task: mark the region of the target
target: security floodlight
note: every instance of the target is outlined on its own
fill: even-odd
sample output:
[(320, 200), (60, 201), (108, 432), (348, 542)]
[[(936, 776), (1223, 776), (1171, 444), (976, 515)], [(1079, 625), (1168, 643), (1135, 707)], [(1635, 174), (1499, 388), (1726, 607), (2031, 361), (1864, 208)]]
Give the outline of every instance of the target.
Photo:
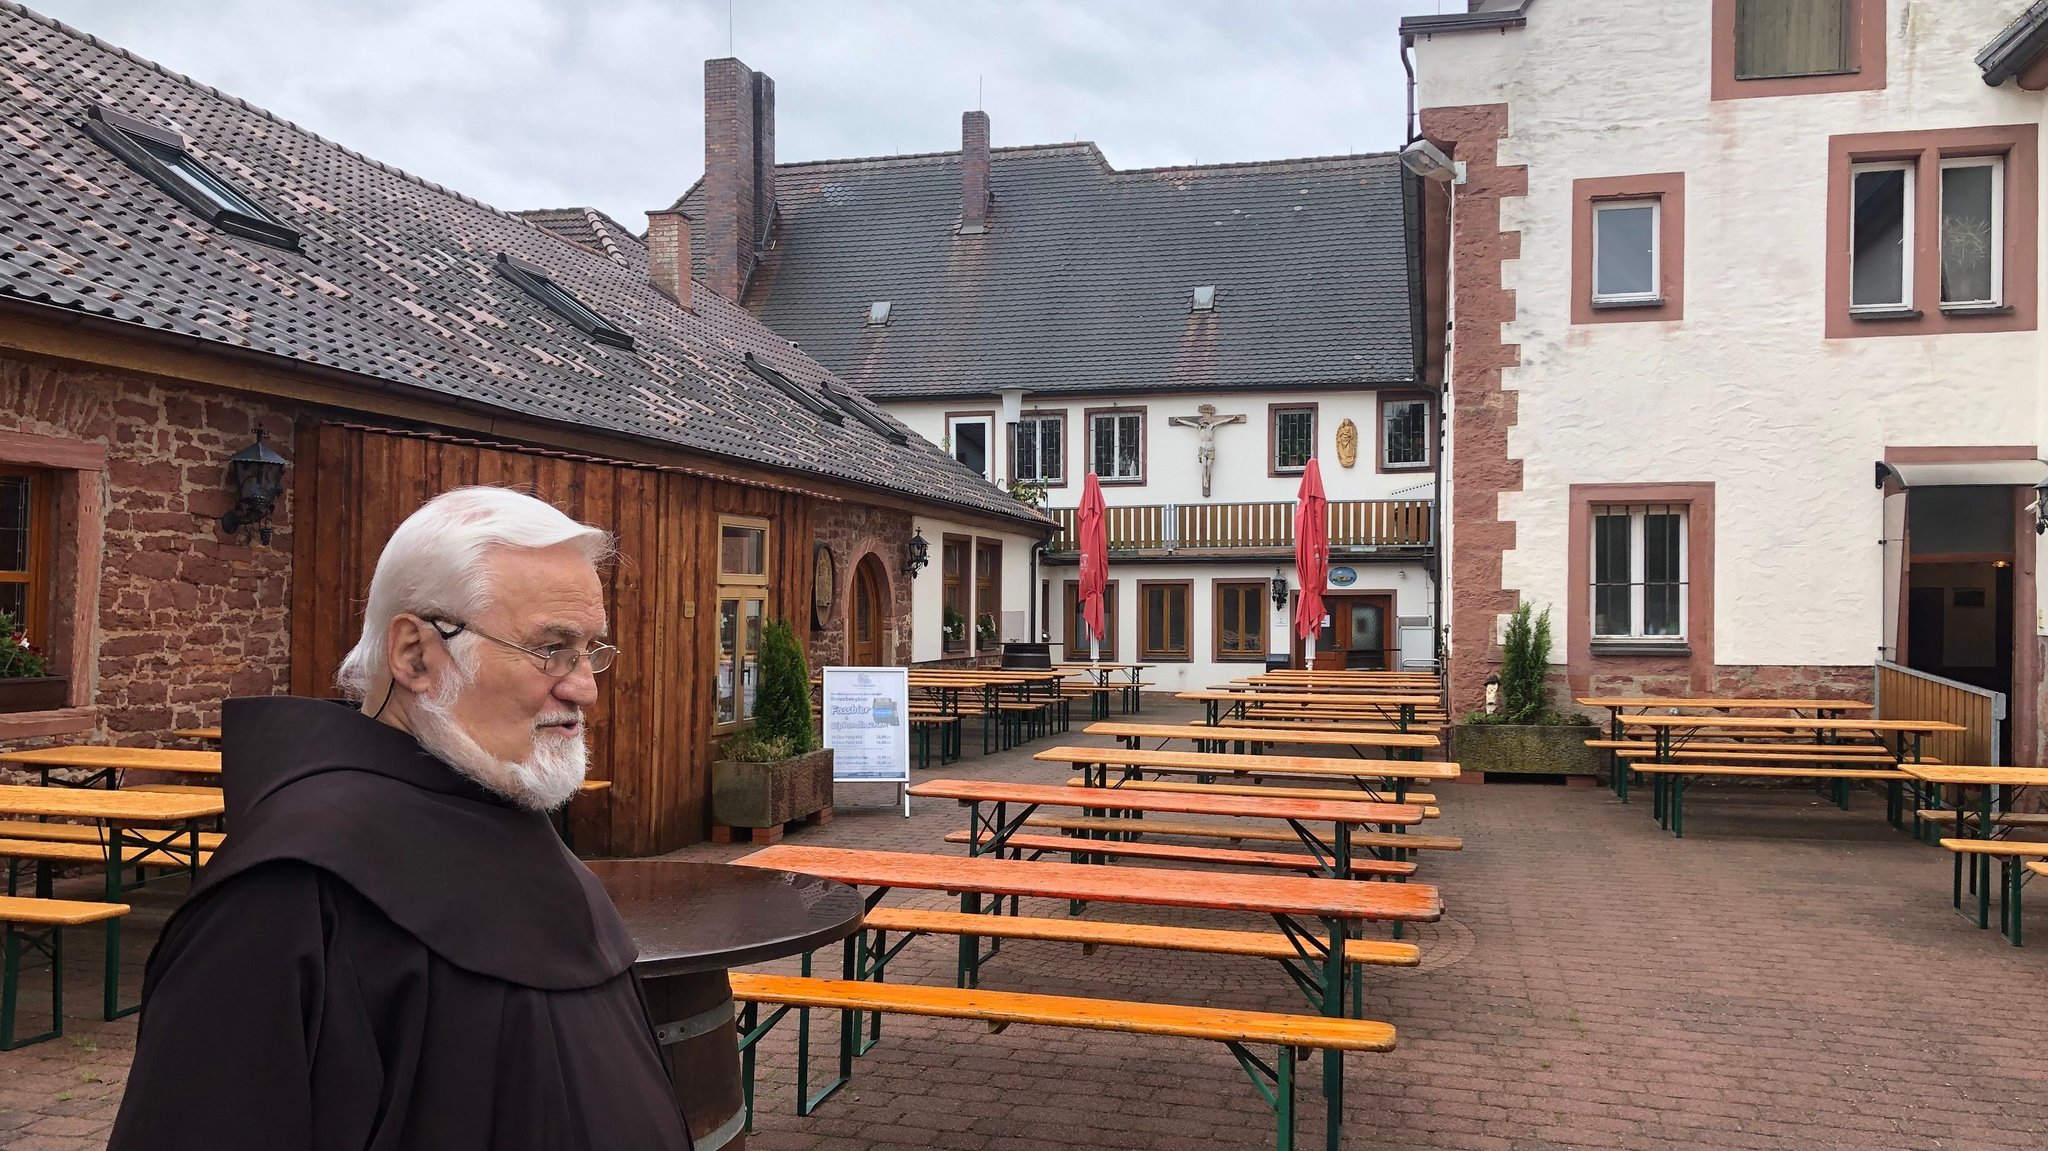
[(1400, 157), (1405, 168), (1421, 177), (1439, 182), (1464, 183), (1466, 175), (1465, 164), (1461, 161), (1454, 161), (1436, 145), (1426, 139), (1419, 138), (1402, 149)]

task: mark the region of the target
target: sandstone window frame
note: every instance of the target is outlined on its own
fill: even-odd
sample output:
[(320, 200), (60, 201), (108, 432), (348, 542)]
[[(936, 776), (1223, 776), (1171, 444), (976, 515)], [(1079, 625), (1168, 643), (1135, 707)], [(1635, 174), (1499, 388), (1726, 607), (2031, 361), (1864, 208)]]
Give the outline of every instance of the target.
[(0, 740), (76, 734), (97, 730), (101, 718), (94, 700), (98, 656), (100, 576), (104, 552), (104, 509), (107, 461), (105, 445), (27, 432), (0, 431), (0, 463), (49, 473), (55, 483), (49, 595), (46, 617), (49, 636), (38, 644), (49, 655), (50, 672), (68, 679), (65, 706), (44, 711), (0, 713)]
[[(1715, 667), (1715, 484), (1708, 482), (1648, 482), (1569, 485), (1567, 579), (1571, 597), (1565, 624), (1567, 668), (1575, 683), (1583, 687), (1594, 673), (1686, 675), (1698, 690), (1707, 690)], [(1686, 560), (1685, 637), (1679, 641), (1613, 641), (1593, 636), (1593, 519), (1596, 508), (1609, 505), (1682, 505), (1686, 511)]]
[[(2038, 124), (2009, 124), (1897, 132), (1841, 134), (1829, 137), (1824, 336), (1830, 339), (2036, 330), (2039, 216)], [(1994, 157), (2001, 162), (1997, 200), (2000, 211), (1997, 303), (1941, 303), (1942, 173), (1949, 161)], [(1852, 306), (1853, 199), (1856, 174), (1887, 164), (1905, 164), (1911, 169), (1910, 282), (1903, 308), (1856, 308)]]
[(1800, 76), (1774, 76), (1745, 79), (1737, 77), (1737, 29), (1739, 0), (1713, 0), (1710, 21), (1710, 99), (1714, 101), (1883, 90), (1887, 85), (1887, 0), (1849, 0), (1848, 70)]
[[(1677, 321), (1684, 319), (1685, 249), (1684, 172), (1664, 172), (1575, 179), (1572, 183), (1571, 324)], [(1655, 202), (1656, 208), (1656, 296), (1601, 301), (1595, 297), (1595, 215), (1603, 204)]]

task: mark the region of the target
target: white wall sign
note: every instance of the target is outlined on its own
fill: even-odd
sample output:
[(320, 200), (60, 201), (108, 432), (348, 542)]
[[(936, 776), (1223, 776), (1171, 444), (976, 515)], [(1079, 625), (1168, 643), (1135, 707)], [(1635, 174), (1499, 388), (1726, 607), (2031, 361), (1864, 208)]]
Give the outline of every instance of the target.
[[(834, 782), (892, 782), (907, 785), (910, 775), (910, 745), (908, 668), (899, 667), (825, 667), (822, 672), (824, 744), (834, 751)], [(909, 815), (908, 796), (904, 794), (905, 815)]]

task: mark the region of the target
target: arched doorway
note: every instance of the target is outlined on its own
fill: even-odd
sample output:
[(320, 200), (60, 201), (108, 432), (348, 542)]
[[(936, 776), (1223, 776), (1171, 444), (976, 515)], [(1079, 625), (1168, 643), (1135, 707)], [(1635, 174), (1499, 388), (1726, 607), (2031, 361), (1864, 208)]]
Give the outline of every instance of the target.
[(848, 659), (851, 666), (885, 666), (890, 662), (885, 657), (885, 640), (888, 605), (885, 575), (876, 556), (871, 553), (862, 558), (855, 571), (848, 624)]

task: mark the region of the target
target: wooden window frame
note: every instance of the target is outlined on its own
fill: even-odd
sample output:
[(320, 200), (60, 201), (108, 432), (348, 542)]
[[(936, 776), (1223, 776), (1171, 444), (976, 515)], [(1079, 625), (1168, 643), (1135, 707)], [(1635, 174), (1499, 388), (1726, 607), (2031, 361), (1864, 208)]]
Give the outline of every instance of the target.
[[(1378, 392), (1375, 403), (1372, 456), (1375, 472), (1402, 474), (1429, 472), (1434, 468), (1437, 456), (1438, 418), (1436, 399), (1429, 393), (1417, 391)], [(1419, 464), (1389, 464), (1386, 459), (1386, 409), (1391, 404), (1419, 402), (1425, 405), (1425, 461)]]
[[(943, 533), (940, 540), (941, 608), (940, 627), (942, 655), (957, 655), (970, 653), (974, 631), (973, 579), (972, 574), (975, 553), (973, 537), (951, 533)], [(954, 607), (962, 616), (964, 623), (960, 640), (954, 641), (945, 634), (945, 612), (948, 607)], [(963, 560), (957, 572), (949, 572), (947, 566), (947, 553), (957, 547)]]
[(943, 415), (943, 427), (947, 454), (958, 462), (957, 449), (954, 433), (956, 421), (984, 421), (987, 428), (986, 449), (988, 456), (988, 465), (982, 474), (992, 481), (1003, 472), (997, 465), (999, 414), (994, 410), (946, 411)]
[(1017, 470), (1017, 425), (1011, 425), (1007, 430), (1007, 445), (1008, 479), (1014, 485), (1020, 482), (1039, 485), (1049, 489), (1067, 487), (1071, 458), (1069, 428), (1072, 422), (1066, 409), (1025, 411), (1020, 414), (1019, 422), (1026, 420), (1040, 421), (1054, 419), (1059, 420), (1059, 436), (1061, 460), (1061, 473), (1057, 480), (1033, 479), (1020, 479)]
[[(1139, 617), (1137, 635), (1137, 644), (1140, 660), (1161, 663), (1184, 663), (1193, 661), (1195, 621), (1193, 609), (1194, 580), (1140, 580), (1136, 582)], [(1150, 646), (1147, 633), (1149, 622), (1148, 593), (1154, 589), (1169, 591), (1178, 588), (1183, 597), (1184, 611), (1184, 649), (1178, 652)]]
[[(1063, 605), (1064, 610), (1063, 643), (1068, 661), (1079, 662), (1087, 658), (1088, 650), (1086, 640), (1079, 640), (1081, 617), (1078, 579), (1064, 580)], [(1119, 595), (1119, 580), (1109, 580), (1106, 584), (1104, 594), (1105, 635), (1102, 642), (1101, 659), (1111, 662), (1116, 662), (1117, 642), (1120, 630)]]
[[(48, 468), (26, 467), (0, 461), (0, 477), (21, 478), (29, 482), (29, 531), (25, 568), (22, 572), (0, 571), (0, 584), (24, 586), (24, 609), (17, 624), (33, 646), (49, 653), (49, 617), (54, 579), (54, 538), (56, 534), (57, 490), (62, 480), (61, 473)], [(0, 642), (7, 642), (12, 636), (0, 635)]]
[[(1684, 174), (1668, 172), (1581, 179), (1572, 181), (1571, 324), (1672, 321), (1684, 318)], [(1657, 297), (1653, 299), (1595, 301), (1595, 214), (1598, 206), (1606, 203), (1654, 201), (1657, 207)]]
[[(982, 651), (978, 628), (979, 619), (984, 615), (993, 616), (996, 634), (992, 650), (1001, 650), (1002, 553), (1003, 548), (1001, 539), (976, 537), (973, 545), (975, 578), (974, 623), (974, 650), (978, 653)], [(984, 568), (983, 560), (990, 552), (995, 562)], [(988, 595), (989, 603), (983, 603), (984, 592)]]
[(1097, 475), (1098, 483), (1104, 486), (1142, 486), (1146, 481), (1149, 459), (1149, 413), (1147, 405), (1085, 408), (1083, 412), (1084, 444), (1089, 454), (1085, 462), (1089, 471), (1094, 471), (1094, 423), (1097, 416), (1134, 416), (1138, 419), (1139, 435), (1138, 472), (1136, 477), (1119, 478)]
[[(1268, 473), (1270, 477), (1299, 476), (1305, 472), (1307, 460), (1317, 459), (1319, 452), (1321, 423), (1318, 403), (1283, 402), (1268, 404), (1267, 435), (1267, 453)], [(1292, 414), (1306, 412), (1310, 420), (1308, 454), (1301, 466), (1281, 467), (1278, 457), (1280, 442), (1278, 431), (1280, 418), (1285, 414)]]
[(1711, 0), (1710, 99), (1714, 101), (1756, 98), (1883, 90), (1887, 84), (1887, 0), (1850, 0), (1850, 71), (1810, 76), (1737, 79), (1736, 69), (1737, 0)]
[[(775, 561), (774, 525), (772, 520), (759, 517), (721, 514), (718, 518), (718, 539), (717, 582), (720, 587), (759, 586), (765, 587), (770, 583)], [(728, 526), (760, 530), (763, 535), (763, 569), (761, 573), (727, 572), (724, 567), (723, 542), (725, 531)]]
[[(1271, 629), (1270, 612), (1266, 605), (1270, 602), (1271, 579), (1218, 579), (1212, 582), (1212, 632), (1211, 657), (1213, 662), (1229, 662), (1263, 663), (1266, 658)], [(1248, 589), (1252, 592), (1253, 614), (1259, 622), (1258, 649), (1256, 653), (1226, 653), (1222, 638), (1222, 598), (1238, 589)]]
[(98, 619), (103, 560), (107, 449), (105, 445), (31, 433), (0, 431), (0, 460), (11, 466), (48, 471), (53, 477), (51, 532), (51, 585), (46, 589), (45, 635), (35, 640), (48, 656), (50, 673), (68, 679), (65, 706), (47, 711), (0, 713), (0, 740), (79, 734), (97, 730), (101, 717), (92, 695), (98, 656)]
[[(2010, 124), (1951, 129), (1837, 135), (1829, 137), (1824, 335), (1832, 339), (2036, 330), (2037, 324), (2039, 221), (2038, 124)], [(1940, 305), (1941, 250), (1940, 174), (1944, 160), (1998, 156), (2003, 162), (2000, 303), (1992, 305)], [(1852, 311), (1850, 277), (1853, 173), (1863, 165), (1899, 161), (1912, 165), (1911, 279), (1905, 308)]]

